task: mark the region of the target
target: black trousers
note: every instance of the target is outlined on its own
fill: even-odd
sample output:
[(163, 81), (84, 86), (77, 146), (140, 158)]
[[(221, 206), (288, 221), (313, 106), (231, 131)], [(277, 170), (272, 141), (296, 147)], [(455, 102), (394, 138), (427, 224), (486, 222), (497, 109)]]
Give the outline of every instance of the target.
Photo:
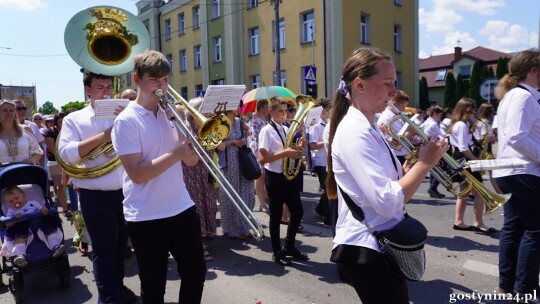
[(267, 170), (266, 169), (265, 180), (265, 184), (270, 202), (270, 215), (269, 228), (273, 252), (276, 254), (281, 250), (280, 233), (280, 226), (283, 204), (286, 203), (291, 214), (288, 225), (286, 238), (285, 239), (285, 247), (290, 248), (295, 246), (295, 239), (303, 214), (303, 208), (299, 193), (295, 179), (287, 181), (283, 173), (277, 173)]
[(164, 298), (167, 276), (167, 265), (169, 251), (177, 263), (177, 270), (181, 278), (181, 286), (179, 296), (179, 303), (200, 303), (205, 280), (206, 266), (203, 255), (203, 250), (199, 219), (196, 213), (196, 207), (194, 206), (173, 217), (147, 221), (135, 222), (128, 222), (128, 229), (137, 261), (141, 286), (141, 303), (154, 304), (164, 303)]

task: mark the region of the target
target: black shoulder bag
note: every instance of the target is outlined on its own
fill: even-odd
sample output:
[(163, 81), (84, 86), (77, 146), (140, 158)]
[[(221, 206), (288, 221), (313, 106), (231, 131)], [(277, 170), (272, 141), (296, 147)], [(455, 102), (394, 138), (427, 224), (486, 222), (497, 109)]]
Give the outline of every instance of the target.
[[(241, 172), (244, 177), (249, 180), (255, 180), (259, 178), (262, 174), (260, 166), (255, 156), (250, 148), (246, 145), (239, 147), (238, 154), (239, 161)], [(240, 122), (241, 138), (245, 137), (244, 136), (243, 127), (243, 123), (241, 119)]]

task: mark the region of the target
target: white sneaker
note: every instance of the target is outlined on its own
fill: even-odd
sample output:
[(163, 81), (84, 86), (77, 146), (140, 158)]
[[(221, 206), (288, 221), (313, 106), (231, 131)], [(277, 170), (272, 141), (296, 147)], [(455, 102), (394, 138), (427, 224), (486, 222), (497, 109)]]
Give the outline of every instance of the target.
[(53, 257), (56, 258), (64, 254), (66, 250), (66, 249), (65, 245), (62, 244), (57, 246), (54, 249)]
[(13, 261), (14, 265), (20, 268), (25, 267), (29, 264), (28, 263), (24, 255), (20, 255), (16, 257), (15, 257)]

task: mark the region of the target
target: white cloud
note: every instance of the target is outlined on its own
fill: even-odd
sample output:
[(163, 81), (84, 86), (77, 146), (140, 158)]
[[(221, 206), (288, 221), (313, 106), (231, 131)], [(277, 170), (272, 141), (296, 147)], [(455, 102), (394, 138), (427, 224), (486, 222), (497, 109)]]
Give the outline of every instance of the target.
[(436, 45), (432, 46), (432, 55), (438, 55), (445, 54), (454, 53), (454, 47), (459, 46), (465, 51), (473, 48), (477, 46), (476, 41), (469, 33), (457, 31), (446, 34), (444, 38), (444, 46), (438, 46)]
[(439, 9), (443, 11), (450, 10), (460, 11), (473, 12), (477, 13), (481, 15), (492, 15), (496, 14), (496, 8), (505, 6), (505, 0), (433, 0), (434, 10), (438, 10)]
[(462, 21), (463, 17), (453, 10), (448, 10), (436, 9), (432, 11), (427, 11), (423, 8), (419, 8), (419, 23), (421, 27), (424, 27), (427, 32), (446, 32), (450, 31), (454, 29), (454, 25)]
[(510, 52), (518, 51), (536, 46), (538, 42), (538, 33), (531, 32), (524, 26), (517, 24), (510, 24), (509, 22), (500, 20), (491, 20), (486, 22), (485, 26), (478, 32), (482, 35), (487, 36), (490, 44), (488, 47), (499, 51)]
[(48, 4), (41, 0), (0, 0), (0, 8), (15, 10), (24, 10), (28, 11), (37, 9), (46, 8)]
[(420, 59), (424, 59), (430, 57), (430, 53), (429, 55), (428, 53), (424, 51), (420, 51), (418, 55), (419, 60)]

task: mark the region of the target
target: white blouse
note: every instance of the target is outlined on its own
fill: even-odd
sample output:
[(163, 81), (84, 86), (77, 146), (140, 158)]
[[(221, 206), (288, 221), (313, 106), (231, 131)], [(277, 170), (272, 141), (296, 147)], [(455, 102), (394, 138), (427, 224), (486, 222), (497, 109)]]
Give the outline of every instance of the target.
[[(43, 155), (43, 151), (40, 147), (34, 135), (23, 129), (23, 133), (20, 138), (12, 139), (4, 139), (0, 140), (0, 163), (20, 162), (25, 159), (29, 159), (33, 155)], [(16, 149), (16, 156), (9, 156), (9, 149)]]
[(457, 121), (452, 127), (452, 131), (450, 135), (450, 144), (454, 147), (458, 148), (460, 152), (467, 151), (472, 143), (472, 134), (471, 134), (468, 126), (462, 121)]

